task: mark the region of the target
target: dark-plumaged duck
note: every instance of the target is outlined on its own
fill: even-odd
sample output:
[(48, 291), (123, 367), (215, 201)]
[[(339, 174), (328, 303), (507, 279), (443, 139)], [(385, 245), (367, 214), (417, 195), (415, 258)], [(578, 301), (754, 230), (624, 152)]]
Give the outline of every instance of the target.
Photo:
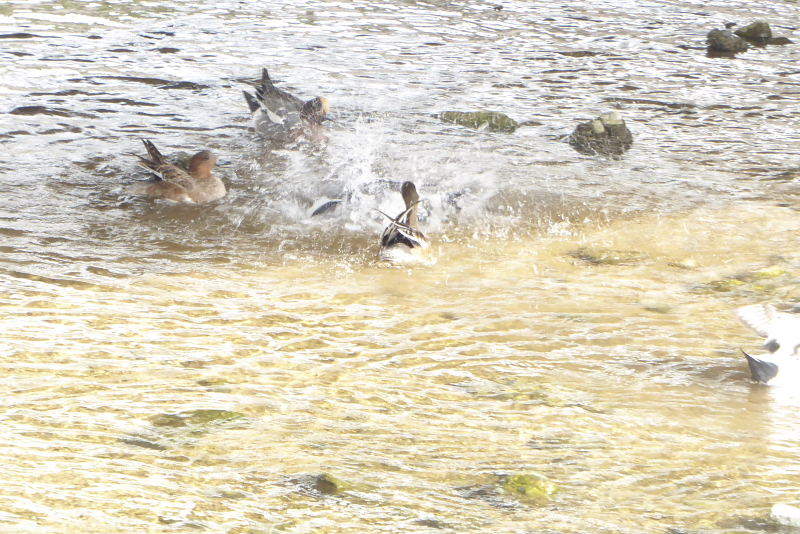
[(157, 198), (186, 203), (201, 203), (213, 201), (225, 196), (227, 191), (223, 182), (211, 173), (217, 161), (217, 156), (206, 150), (200, 151), (192, 156), (186, 170), (168, 162), (151, 141), (144, 139), (142, 141), (147, 151), (149, 158), (134, 154), (139, 160), (140, 165), (155, 175), (157, 180), (138, 185), (133, 193), (142, 194), (150, 198)]
[(255, 94), (243, 91), (247, 103), (251, 113), (256, 131), (270, 140), (288, 142), (293, 141), (305, 136), (313, 139), (321, 136), (321, 125), (327, 118), (330, 107), (328, 100), (323, 97), (316, 97), (304, 102), (299, 98), (275, 86), (265, 67), (259, 85), (255, 86)]
[(380, 242), (380, 259), (394, 263), (417, 263), (422, 261), (422, 252), (429, 247), (429, 241), (419, 227), (418, 208), (420, 201), (415, 185), (409, 181), (402, 183), (401, 192), (405, 205), (405, 210), (393, 218), (385, 214), (382, 214), (390, 219), (390, 223), (383, 231)]

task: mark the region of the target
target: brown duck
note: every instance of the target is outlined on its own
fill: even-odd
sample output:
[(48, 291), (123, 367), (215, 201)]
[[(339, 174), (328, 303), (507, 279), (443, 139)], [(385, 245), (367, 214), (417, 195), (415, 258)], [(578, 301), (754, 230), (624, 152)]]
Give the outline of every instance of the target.
[(244, 96), (255, 123), (256, 131), (265, 136), (277, 140), (293, 140), (310, 132), (314, 134), (320, 127), (323, 121), (327, 120), (330, 107), (328, 99), (324, 97), (316, 97), (304, 102), (299, 98), (275, 86), (265, 67), (259, 85), (255, 86), (255, 95), (243, 90)]
[(206, 149), (193, 155), (189, 161), (187, 171), (168, 162), (151, 141), (144, 139), (142, 141), (148, 153), (149, 158), (137, 155), (140, 161), (140, 165), (156, 175), (156, 181), (143, 185), (135, 191), (150, 198), (159, 198), (186, 203), (201, 203), (213, 201), (225, 196), (227, 191), (223, 182), (211, 173), (217, 161), (217, 157)]

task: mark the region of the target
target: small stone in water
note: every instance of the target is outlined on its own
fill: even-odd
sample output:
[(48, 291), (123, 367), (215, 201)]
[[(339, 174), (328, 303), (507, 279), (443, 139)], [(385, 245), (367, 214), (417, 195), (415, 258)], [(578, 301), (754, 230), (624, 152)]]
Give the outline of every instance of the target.
[(769, 24), (764, 21), (756, 21), (734, 31), (735, 34), (740, 37), (749, 41), (760, 44), (767, 44), (772, 37), (772, 32)]
[(522, 500), (540, 502), (544, 502), (550, 499), (557, 491), (556, 485), (542, 475), (534, 474), (520, 474), (506, 477), (501, 484), (504, 491)]
[(214, 422), (222, 422), (234, 420), (246, 417), (239, 413), (225, 410), (213, 409), (199, 409), (182, 412), (177, 414), (159, 414), (150, 418), (150, 422), (155, 426), (164, 427), (183, 427), (189, 425), (202, 425)]
[(633, 138), (619, 112), (613, 111), (601, 115), (595, 119), (578, 125), (568, 139), (569, 144), (577, 151), (583, 154), (592, 155), (598, 154), (609, 156), (620, 156), (632, 146)]
[(510, 133), (516, 130), (519, 125), (517, 122), (501, 112), (489, 111), (468, 112), (450, 111), (446, 111), (439, 114), (439, 119), (445, 122), (457, 124), (471, 128), (491, 131), (492, 132), (503, 132)]
[(631, 265), (644, 261), (647, 257), (644, 253), (633, 251), (582, 247), (568, 253), (568, 255), (594, 265)]
[(746, 51), (748, 48), (747, 42), (743, 39), (735, 35), (728, 30), (722, 30), (716, 29), (710, 31), (707, 35), (707, 45), (709, 51), (718, 52), (723, 52), (733, 54)]

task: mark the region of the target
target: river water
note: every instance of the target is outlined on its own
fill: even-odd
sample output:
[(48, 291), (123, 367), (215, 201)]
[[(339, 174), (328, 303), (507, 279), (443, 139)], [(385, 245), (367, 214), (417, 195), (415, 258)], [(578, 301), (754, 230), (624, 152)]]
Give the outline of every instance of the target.
[[(704, 34), (728, 21), (770, 20), (775, 33), (800, 42), (797, 3), (775, 1), (737, 7), (730, 2), (531, 2), (362, 1), (256, 2), (10, 0), (0, 6), (0, 400), (0, 532), (393, 532), (704, 533), (776, 532), (768, 511), (774, 503), (800, 504), (799, 425), (795, 392), (752, 386), (738, 347), (757, 351), (758, 339), (733, 316), (735, 307), (768, 300), (788, 310), (798, 302), (800, 201), (800, 54), (796, 45), (751, 50), (735, 59), (705, 57)], [(242, 92), (264, 67), (303, 99), (325, 94), (334, 108), (327, 144), (264, 148), (250, 130)], [(127, 190), (145, 176), (134, 164), (144, 136), (169, 154), (211, 148), (231, 194), (211, 206), (176, 206), (134, 198)], [(423, 225), (432, 238), (435, 264), (398, 269), (376, 261), (382, 211), (399, 212), (398, 184), (415, 180), (423, 200)], [(618, 161), (580, 155), (562, 140), (577, 123), (614, 108), (622, 113), (634, 135), (634, 147)], [(472, 130), (438, 121), (440, 111), (492, 109), (533, 124), (508, 135)], [(545, 476), (558, 490), (545, 499), (522, 499), (503, 491), (503, 479), (524, 473)], [(333, 213), (311, 219), (310, 210), (326, 197), (346, 199)], [(324, 473), (340, 480), (337, 492), (327, 491), (315, 477)]]

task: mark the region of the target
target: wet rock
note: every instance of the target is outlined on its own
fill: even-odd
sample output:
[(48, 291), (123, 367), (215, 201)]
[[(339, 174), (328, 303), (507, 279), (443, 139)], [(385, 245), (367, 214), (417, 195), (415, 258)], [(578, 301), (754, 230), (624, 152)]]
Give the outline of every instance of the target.
[(123, 443), (152, 450), (163, 451), (167, 450), (168, 447), (153, 441), (148, 440), (140, 437), (131, 436), (129, 437), (120, 438), (120, 442)]
[(306, 491), (318, 494), (327, 495), (337, 495), (348, 489), (350, 486), (341, 480), (326, 473), (321, 474), (307, 475), (291, 481), (302, 487)]
[(450, 528), (449, 525), (437, 519), (433, 518), (428, 518), (424, 519), (419, 519), (414, 521), (413, 524), (419, 526), (438, 529)]
[(748, 41), (762, 46), (767, 44), (772, 37), (772, 32), (769, 24), (764, 21), (756, 21), (734, 31), (734, 34)]
[(582, 247), (581, 248), (568, 252), (568, 255), (575, 258), (593, 265), (631, 265), (639, 263), (647, 259), (647, 255), (641, 252), (626, 250), (618, 250), (598, 248)]
[(159, 414), (150, 418), (151, 424), (158, 427), (182, 427), (190, 425), (204, 425), (214, 423), (226, 422), (246, 417), (242, 414), (226, 410), (214, 409), (199, 409), (182, 412), (177, 414)]
[(620, 156), (631, 147), (633, 140), (632, 135), (621, 116), (617, 111), (604, 114), (593, 120), (579, 124), (568, 139), (569, 144), (577, 151), (582, 154), (591, 155)]
[(463, 498), (471, 500), (479, 500), (487, 503), (492, 506), (499, 508), (516, 508), (520, 506), (519, 500), (510, 499), (508, 495), (503, 492), (494, 484), (486, 484), (484, 485), (475, 485), (456, 488)]
[(495, 476), (495, 483), (468, 486), (456, 488), (464, 498), (480, 500), (499, 508), (516, 508), (523, 504), (530, 505), (542, 505), (547, 503), (555, 494), (558, 490), (555, 484), (542, 475), (531, 473), (506, 475)]
[(739, 36), (735, 35), (729, 30), (714, 29), (708, 33), (706, 37), (708, 52), (718, 52), (730, 54), (734, 54), (745, 51), (749, 48), (747, 42)]
[(672, 312), (672, 306), (664, 303), (652, 302), (643, 302), (642, 307), (647, 311), (656, 313), (665, 314)]
[(187, 423), (197, 425), (230, 421), (246, 417), (243, 414), (236, 412), (226, 410), (214, 409), (201, 409), (184, 412), (180, 414)]
[(172, 414), (159, 414), (150, 418), (150, 423), (155, 426), (160, 427), (182, 427), (187, 425), (184, 420), (181, 416)]
[(796, 287), (796, 282), (793, 274), (782, 267), (777, 265), (771, 266), (751, 271), (741, 272), (734, 275), (700, 284), (693, 289), (697, 293), (725, 293), (734, 291), (747, 292), (759, 294), (770, 294), (782, 287)]
[(442, 121), (480, 130), (487, 130), (493, 132), (503, 132), (510, 133), (515, 131), (521, 124), (501, 112), (489, 111), (466, 112), (452, 111), (441, 112), (439, 117)]
[(522, 501), (543, 504), (547, 502), (557, 491), (557, 486), (544, 476), (537, 474), (518, 474), (505, 477), (501, 482), (502, 489), (507, 493)]

